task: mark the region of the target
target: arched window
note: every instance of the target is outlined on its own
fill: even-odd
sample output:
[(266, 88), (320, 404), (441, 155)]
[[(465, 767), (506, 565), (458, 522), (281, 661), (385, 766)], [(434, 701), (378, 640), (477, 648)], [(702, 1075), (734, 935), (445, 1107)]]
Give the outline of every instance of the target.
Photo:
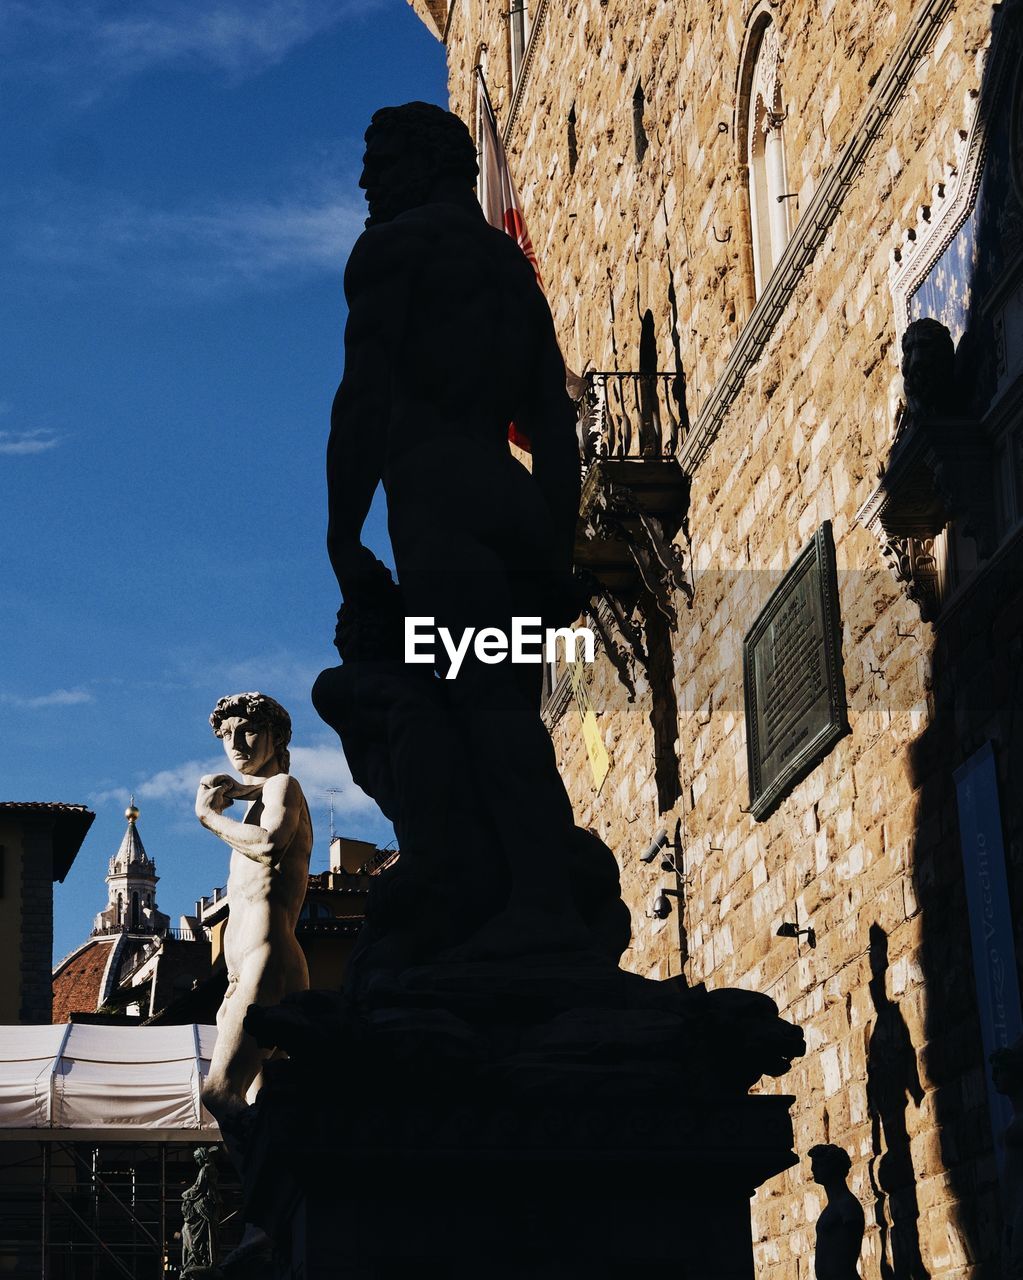
[(124, 915), (124, 903), (123, 894), (119, 892), (116, 899), (116, 922), (119, 926), (123, 923)]
[(750, 28), (741, 82), (740, 117), (745, 129), (742, 139), (749, 193), (750, 225), (755, 293), (759, 297), (789, 239), (791, 228), (790, 205), (794, 198), (787, 185), (784, 138), (784, 126), (788, 114), (780, 79), (780, 48), (778, 30), (770, 15), (761, 11)]
[(578, 160), (577, 120), (575, 104), (573, 101), (567, 119), (567, 146), (569, 175), (574, 174), (577, 166)]
[(131, 920), (130, 927), (132, 931), (138, 930), (140, 926), (140, 912), (139, 893), (136, 891), (131, 894)]

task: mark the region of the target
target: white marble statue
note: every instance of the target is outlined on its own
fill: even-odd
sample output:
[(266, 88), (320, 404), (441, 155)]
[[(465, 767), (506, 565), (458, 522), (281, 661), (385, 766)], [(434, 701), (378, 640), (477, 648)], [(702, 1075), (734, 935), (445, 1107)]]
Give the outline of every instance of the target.
[[(202, 1100), (221, 1125), (239, 1117), (258, 1091), (261, 1066), (268, 1054), (242, 1028), (249, 1005), (273, 1006), (291, 993), (310, 986), (306, 960), (294, 932), (306, 892), (313, 835), (308, 807), (298, 780), (289, 774), (290, 716), (275, 700), (261, 693), (241, 693), (220, 699), (209, 718), (232, 766), (243, 776), (241, 781), (225, 774), (206, 775), (200, 780), (195, 807), (200, 823), (232, 847), (228, 887), (229, 915), (223, 944), (229, 985), (217, 1015), (218, 1037)], [(235, 799), (251, 801), (241, 821), (222, 816)]]

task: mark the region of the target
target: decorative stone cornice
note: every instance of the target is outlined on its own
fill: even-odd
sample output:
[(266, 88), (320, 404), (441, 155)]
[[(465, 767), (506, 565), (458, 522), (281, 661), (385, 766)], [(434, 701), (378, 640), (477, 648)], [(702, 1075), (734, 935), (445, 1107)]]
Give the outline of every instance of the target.
[(991, 134), (992, 112), (996, 110), (1006, 81), (1023, 62), (1023, 6), (1018, 1), (995, 10), (990, 57), (985, 72), (985, 89), (982, 97), (972, 92), (966, 99), (962, 125), (953, 138), (953, 157), (946, 167), (944, 178), (933, 186), (929, 203), (919, 207), (914, 227), (903, 228), (890, 254), (889, 282), (894, 304), (897, 335), (900, 339), (909, 321), (909, 299), (952, 243), (976, 202)]
[(732, 404), (738, 397), (803, 276), (823, 244), (844, 203), (846, 195), (856, 181), (922, 59), (928, 54), (941, 26), (954, 7), (955, 0), (924, 0), (883, 76), (878, 81), (848, 142), (812, 197), (750, 317), (739, 336), (723, 370), (678, 454), (684, 470), (691, 476), (709, 450)]
[(515, 125), (541, 30), (545, 21), (549, 5), (547, 0), (538, 0), (536, 14), (531, 24), (529, 37), (513, 93), (504, 129), (503, 140), (505, 147), (509, 147), (511, 134)]
[(448, 4), (448, 0), (408, 0), (409, 5), (431, 33), (440, 41), (444, 38), (446, 25), (449, 15), (449, 10), (455, 6)]

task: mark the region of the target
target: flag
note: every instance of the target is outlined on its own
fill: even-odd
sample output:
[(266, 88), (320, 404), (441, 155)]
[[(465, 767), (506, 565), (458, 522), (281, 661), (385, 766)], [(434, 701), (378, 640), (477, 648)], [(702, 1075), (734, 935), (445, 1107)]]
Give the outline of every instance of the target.
[(535, 252), (525, 222), (518, 194), (512, 179), (496, 118), (483, 77), (482, 68), (477, 67), (478, 87), (480, 102), (480, 135), (478, 140), (480, 175), (478, 187), (479, 201), (488, 222), (514, 239), (533, 268), (539, 287), (544, 290)]
[[(480, 171), (478, 189), (480, 205), (489, 224), (507, 233), (518, 245), (534, 270), (538, 286), (544, 290), (535, 252), (527, 229), (518, 194), (511, 176), (495, 113), (489, 97), (481, 67), (477, 67), (478, 91), (480, 101), (478, 146)], [(531, 453), (531, 441), (513, 423), (509, 423), (509, 441), (525, 451)]]

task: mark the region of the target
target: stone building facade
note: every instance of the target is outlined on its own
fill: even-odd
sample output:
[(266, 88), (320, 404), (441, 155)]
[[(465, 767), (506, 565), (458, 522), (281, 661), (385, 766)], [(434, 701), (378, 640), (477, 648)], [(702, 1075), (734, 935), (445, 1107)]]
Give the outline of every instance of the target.
[(0, 806), (0, 974), (0, 1025), (20, 1023), (48, 1023), (51, 1019), (50, 973), (53, 942), (53, 883), (64, 881), (96, 815), (84, 806), (57, 802), (25, 802), (1, 801)]
[[(619, 551), (590, 561), (609, 589), (598, 609), (607, 642), (591, 669), (554, 673), (545, 710), (580, 823), (594, 827), (618, 854), (635, 930), (627, 964), (645, 974), (763, 990), (807, 1033), (808, 1053), (775, 1088), (792, 1095), (798, 1155), (825, 1141), (844, 1147), (868, 1224), (859, 1266), (863, 1277), (1000, 1276), (997, 1160), (969, 908), (967, 771), (983, 760), (996, 789), (979, 838), (1005, 864), (1016, 955), (1023, 954), (1023, 460), (1023, 46), (1019, 3), (981, 0), (894, 0), (878, 7), (825, 0), (512, 0), (409, 0), (447, 50), (451, 108), (473, 125), (483, 66), (568, 366), (589, 378), (581, 431), (590, 452), (579, 548)], [(826, 747), (806, 761), (766, 811), (752, 803), (743, 651), (774, 590), (816, 536), (833, 545), (842, 708)], [(824, 1200), (805, 1159), (759, 1191), (752, 1208), (757, 1274), (765, 1280), (812, 1277), (815, 1222)], [(902, 386), (902, 338), (911, 322), (927, 316), (946, 326), (957, 353), (924, 356), (919, 387)], [(624, 495), (599, 475), (601, 459), (619, 452), (637, 462)], [(1010, 982), (995, 1033), (1019, 1028)], [(641, 518), (652, 491), (668, 495), (653, 528)], [(641, 857), (662, 830), (667, 844), (650, 862)]]

